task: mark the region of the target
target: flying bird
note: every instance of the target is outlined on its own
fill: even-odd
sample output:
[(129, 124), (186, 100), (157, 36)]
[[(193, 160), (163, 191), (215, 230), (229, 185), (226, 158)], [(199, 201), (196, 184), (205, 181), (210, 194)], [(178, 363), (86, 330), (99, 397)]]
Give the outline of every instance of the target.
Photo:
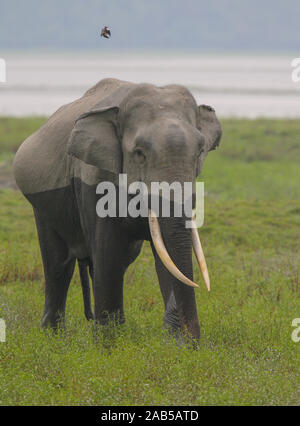
[(111, 37), (111, 33), (109, 28), (106, 25), (103, 29), (102, 27), (101, 33), (101, 37), (103, 37), (109, 39)]

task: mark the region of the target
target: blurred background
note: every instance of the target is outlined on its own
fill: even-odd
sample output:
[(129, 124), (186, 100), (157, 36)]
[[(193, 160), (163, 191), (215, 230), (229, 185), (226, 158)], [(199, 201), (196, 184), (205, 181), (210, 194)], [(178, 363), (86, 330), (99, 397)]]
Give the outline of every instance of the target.
[[(0, 115), (20, 116), (37, 115), (49, 115), (62, 105), (79, 97), (90, 87), (102, 78), (111, 77), (138, 82), (151, 82), (158, 85), (177, 83), (185, 85), (192, 91), (198, 102), (213, 105), (221, 117), (298, 117), (300, 113), (299, 97), (300, 85), (292, 82), (292, 59), (300, 56), (300, 2), (296, 0), (242, 0), (213, 0), (209, 1), (195, 0), (154, 0), (150, 2), (145, 0), (54, 0), (50, 2), (43, 0), (11, 0), (1, 3), (0, 28), (0, 56), (7, 61), (7, 83), (0, 85)], [(105, 25), (109, 26), (112, 33), (111, 39), (100, 38), (100, 30)]]

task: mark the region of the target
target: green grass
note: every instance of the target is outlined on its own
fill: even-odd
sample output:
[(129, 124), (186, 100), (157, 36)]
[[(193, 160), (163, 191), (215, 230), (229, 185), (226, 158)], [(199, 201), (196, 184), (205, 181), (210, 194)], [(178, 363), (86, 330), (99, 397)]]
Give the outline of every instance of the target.
[[(201, 178), (205, 183), (205, 223), (200, 232), (212, 281), (212, 292), (207, 294), (196, 266), (195, 277), (201, 288), (196, 292), (202, 335), (199, 351), (180, 346), (165, 336), (162, 327), (163, 305), (149, 244), (145, 244), (142, 253), (125, 275), (125, 302), (126, 324), (117, 329), (109, 328), (96, 338), (90, 325), (83, 319), (83, 304), (77, 270), (68, 294), (66, 330), (57, 335), (41, 330), (40, 325), (44, 297), (43, 290), (44, 283), (40, 255), (31, 207), (18, 191), (4, 189), (0, 193), (0, 317), (5, 319), (7, 326), (7, 342), (0, 344), (0, 405), (138, 405), (300, 405), (300, 344), (291, 341), (292, 319), (300, 317), (300, 256), (299, 251), (300, 229), (300, 120), (223, 120), (224, 138), (219, 149), (209, 155)], [(12, 155), (23, 138), (41, 125), (44, 119), (0, 119), (0, 164), (10, 168)]]

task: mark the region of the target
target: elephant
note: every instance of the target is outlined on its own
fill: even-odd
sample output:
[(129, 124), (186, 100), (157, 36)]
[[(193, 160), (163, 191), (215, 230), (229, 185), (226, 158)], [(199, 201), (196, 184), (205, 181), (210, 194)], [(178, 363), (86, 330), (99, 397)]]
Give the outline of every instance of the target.
[[(67, 293), (77, 259), (79, 268), (83, 295), (85, 317), (99, 325), (105, 325), (111, 322), (122, 324), (125, 320), (123, 302), (123, 279), (126, 269), (138, 256), (145, 240), (150, 241), (165, 309), (162, 324), (176, 336), (188, 336), (197, 342), (201, 336), (193, 282), (192, 245), (208, 281), (198, 230), (186, 228), (184, 217), (159, 217), (149, 210), (149, 218), (139, 217), (98, 217), (95, 206), (100, 198), (96, 190), (99, 182), (110, 182), (119, 190), (117, 181), (119, 174), (126, 174), (129, 182), (143, 182), (148, 188), (151, 182), (195, 182), (202, 169), (205, 157), (220, 144), (222, 128), (213, 108), (206, 105), (198, 105), (189, 90), (183, 86), (174, 84), (159, 87), (152, 84), (127, 82), (112, 78), (102, 80), (91, 88), (80, 98), (58, 109), (39, 130), (27, 138), (17, 151), (13, 165), (15, 177), (18, 187), (33, 207), (43, 264), (45, 279), (45, 299), (42, 326), (56, 329), (64, 323)], [(89, 278), (91, 279), (94, 298), (94, 310), (91, 305)]]

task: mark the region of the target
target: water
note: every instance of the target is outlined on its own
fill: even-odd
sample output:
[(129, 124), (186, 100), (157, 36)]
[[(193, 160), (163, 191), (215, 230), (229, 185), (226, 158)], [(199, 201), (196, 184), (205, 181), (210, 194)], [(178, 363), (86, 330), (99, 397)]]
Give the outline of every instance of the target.
[(191, 53), (149, 52), (137, 53), (89, 51), (90, 52), (0, 52), (0, 56), (6, 60), (7, 68), (7, 83), (0, 83), (0, 115), (24, 116), (33, 115), (50, 115), (62, 105), (72, 101), (79, 97), (89, 88), (103, 78), (112, 77), (135, 82), (148, 82), (160, 85), (172, 83), (183, 84), (191, 90), (198, 103), (212, 105), (220, 117), (229, 117), (233, 116), (254, 118), (259, 116), (270, 117), (300, 117), (300, 83), (293, 83), (291, 76), (292, 71), (291, 62), (294, 56), (274, 55), (254, 55)]

